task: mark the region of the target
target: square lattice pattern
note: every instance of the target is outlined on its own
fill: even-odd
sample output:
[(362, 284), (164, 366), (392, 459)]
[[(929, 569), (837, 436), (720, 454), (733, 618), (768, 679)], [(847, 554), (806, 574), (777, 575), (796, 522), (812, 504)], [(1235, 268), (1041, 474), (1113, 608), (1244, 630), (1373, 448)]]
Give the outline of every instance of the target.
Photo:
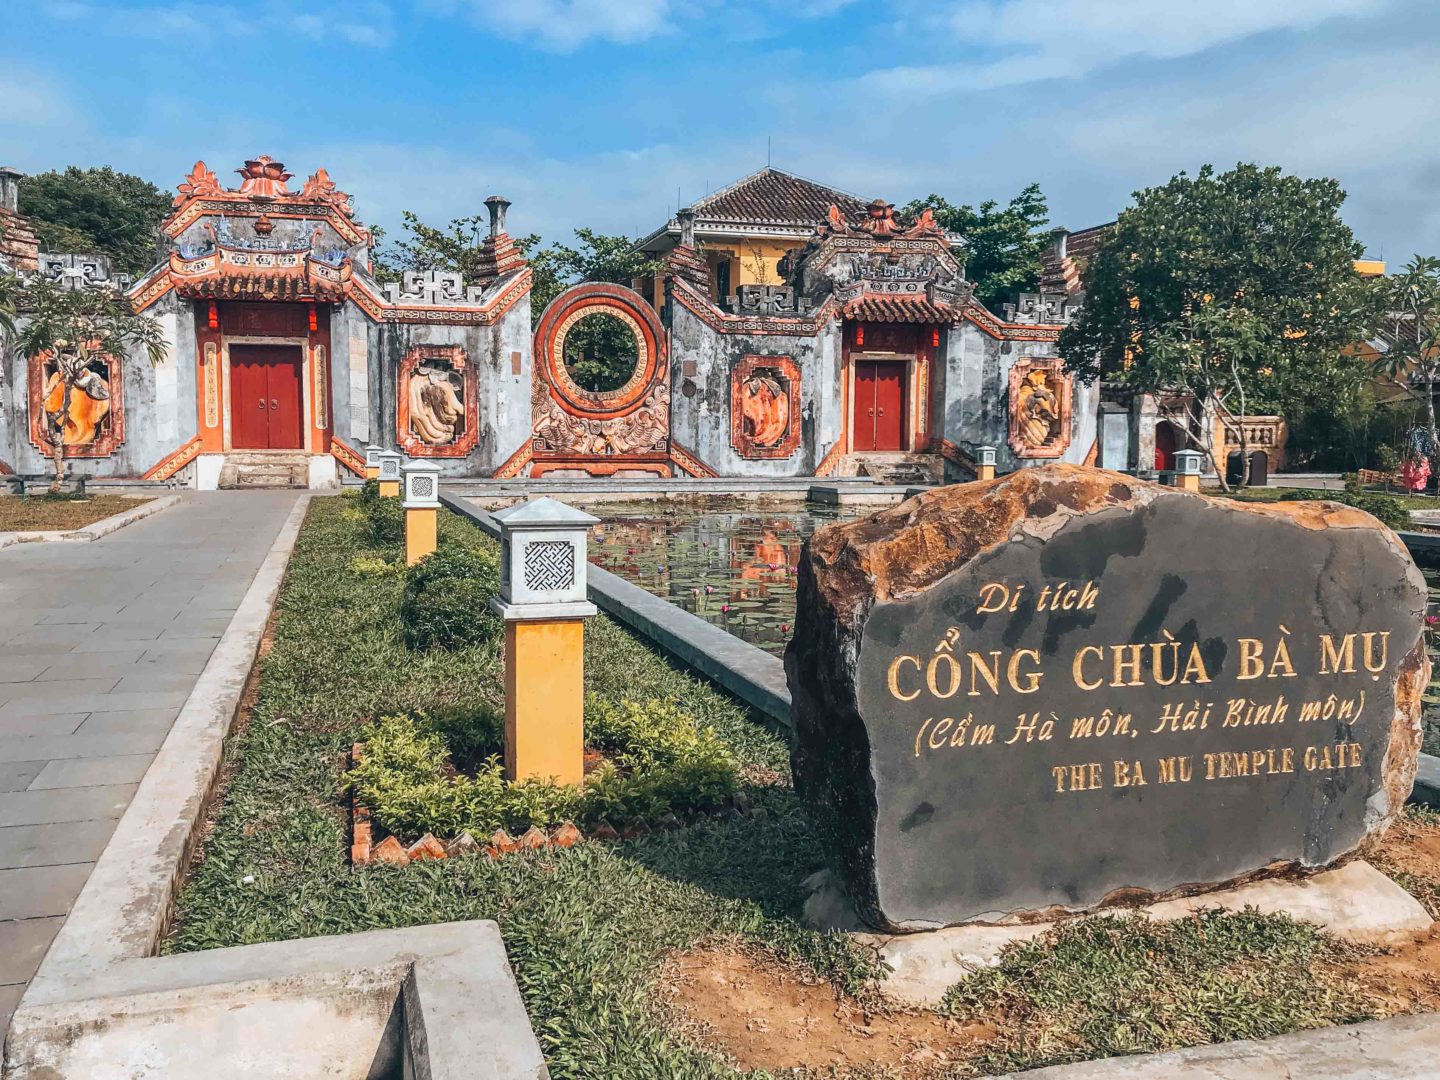
[(524, 556), (524, 581), (527, 588), (536, 591), (556, 591), (567, 590), (573, 587), (575, 578), (575, 550), (573, 545), (566, 541), (536, 541), (526, 545)]
[(412, 492), (416, 498), (429, 498), (433, 496), (435, 489), (435, 482), (432, 477), (424, 476), (416, 477), (412, 480)]

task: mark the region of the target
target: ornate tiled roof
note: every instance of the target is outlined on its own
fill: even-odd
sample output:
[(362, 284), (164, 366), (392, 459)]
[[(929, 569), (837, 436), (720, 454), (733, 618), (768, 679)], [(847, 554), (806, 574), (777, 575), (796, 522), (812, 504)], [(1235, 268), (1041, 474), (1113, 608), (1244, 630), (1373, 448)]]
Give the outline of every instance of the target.
[(845, 318), (858, 321), (871, 322), (950, 324), (954, 319), (954, 312), (947, 308), (942, 308), (923, 297), (900, 296), (892, 298), (888, 297), (862, 296), (845, 304), (842, 312)]
[(825, 220), (831, 206), (836, 205), (847, 218), (862, 216), (866, 211), (866, 202), (850, 194), (768, 166), (693, 204), (697, 218), (705, 222), (763, 223), (812, 227)]

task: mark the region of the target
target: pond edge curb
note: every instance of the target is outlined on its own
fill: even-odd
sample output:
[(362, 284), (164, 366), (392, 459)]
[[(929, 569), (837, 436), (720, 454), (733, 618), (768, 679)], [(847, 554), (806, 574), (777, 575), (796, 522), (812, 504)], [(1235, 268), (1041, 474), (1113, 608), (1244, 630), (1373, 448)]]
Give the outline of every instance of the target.
[[(744, 641), (592, 563), (587, 569), (588, 598), (600, 609), (764, 715), (789, 729), (791, 700), (782, 660)], [(441, 492), (440, 503), (498, 540), (501, 530), (490, 514), (468, 502), (465, 498)]]

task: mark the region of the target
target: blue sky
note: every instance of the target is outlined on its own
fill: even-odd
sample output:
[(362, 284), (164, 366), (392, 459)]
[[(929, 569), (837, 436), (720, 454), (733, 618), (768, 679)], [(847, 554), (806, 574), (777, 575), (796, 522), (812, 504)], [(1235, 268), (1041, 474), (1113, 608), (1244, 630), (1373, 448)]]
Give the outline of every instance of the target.
[(0, 0), (7, 10), (0, 46), (0, 161), (31, 172), (73, 164), (110, 164), (172, 189), (197, 157), (228, 178), (245, 157), (269, 152), (302, 177), (322, 165), (355, 199), (361, 219), (393, 229), (405, 208), (434, 221), (483, 210), (481, 199), (495, 191), (512, 198), (511, 231), (564, 239), (576, 225), (632, 234), (649, 231), (682, 205), (765, 164), (768, 135), (773, 164), (860, 194), (903, 201), (935, 191), (955, 201), (1004, 200), (1032, 180), (1042, 183), (1056, 223), (1077, 228), (1112, 218), (1135, 190), (1204, 164), (1254, 160), (1339, 178), (1350, 193), (1345, 216), (1371, 253), (1398, 264), (1417, 252), (1440, 254), (1440, 4), (1432, 0), (756, 0), (341, 0), (178, 3), (168, 0)]

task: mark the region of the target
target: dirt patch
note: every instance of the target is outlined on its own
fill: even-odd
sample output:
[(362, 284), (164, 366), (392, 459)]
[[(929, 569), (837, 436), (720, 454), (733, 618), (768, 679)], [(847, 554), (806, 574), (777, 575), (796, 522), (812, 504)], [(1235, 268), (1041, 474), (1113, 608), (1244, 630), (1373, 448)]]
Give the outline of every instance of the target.
[(1416, 933), (1409, 941), (1337, 968), (1336, 974), (1357, 981), (1365, 994), (1382, 1010), (1390, 1015), (1440, 1011), (1440, 930), (1433, 926), (1429, 930)]
[[(1367, 956), (1340, 968), (1339, 973), (1357, 980), (1366, 994), (1391, 1013), (1440, 1011), (1440, 922), (1401, 944)], [(1367, 857), (1378, 869), (1394, 878), (1424, 905), (1433, 918), (1440, 914), (1440, 816), (1411, 809), (1397, 819), (1377, 848)]]
[(681, 1027), (696, 1043), (728, 1057), (740, 1070), (852, 1070), (887, 1066), (896, 1077), (924, 1077), (967, 1058), (994, 1035), (988, 1024), (962, 1025), (926, 1011), (868, 1012), (859, 1002), (838, 993), (828, 984), (768, 958), (732, 949), (714, 948), (692, 951), (671, 958), (660, 979), (661, 996)]
[(11, 495), (0, 497), (0, 532), (21, 531), (66, 531), (83, 528), (105, 518), (134, 509), (152, 500), (118, 495), (99, 495), (82, 499)]

